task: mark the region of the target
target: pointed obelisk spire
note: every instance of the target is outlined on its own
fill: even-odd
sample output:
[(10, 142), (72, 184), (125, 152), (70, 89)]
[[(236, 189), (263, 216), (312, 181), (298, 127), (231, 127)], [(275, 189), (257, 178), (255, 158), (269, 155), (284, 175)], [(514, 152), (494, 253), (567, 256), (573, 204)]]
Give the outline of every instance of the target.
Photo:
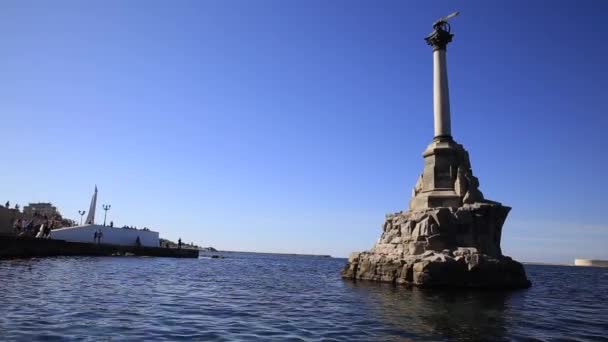
[(97, 187), (95, 184), (95, 189), (91, 202), (87, 218), (85, 222), (87, 224), (95, 224), (94, 220), (95, 218), (96, 203), (98, 190), (97, 191)]

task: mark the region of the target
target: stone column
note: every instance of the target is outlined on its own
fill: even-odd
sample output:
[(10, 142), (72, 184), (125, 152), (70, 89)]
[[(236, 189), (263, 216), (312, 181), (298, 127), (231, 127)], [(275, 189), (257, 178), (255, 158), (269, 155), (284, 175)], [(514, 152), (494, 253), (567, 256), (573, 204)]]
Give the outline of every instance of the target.
[[(434, 30), (425, 40), (433, 49), (434, 73), (434, 139), (423, 152), (424, 162), (424, 169), (414, 192), (415, 196), (410, 200), (409, 210), (420, 210), (428, 208), (445, 207), (456, 208), (462, 206), (464, 194), (457, 193), (455, 187), (459, 169), (468, 170), (468, 156), (463, 147), (455, 142), (451, 135), (451, 128), (450, 111), (446, 57), (446, 48), (453, 36), (450, 32), (450, 27), (446, 19), (442, 18), (433, 25)], [(459, 191), (463, 188), (459, 182)]]
[(433, 95), (434, 105), (434, 136), (436, 140), (451, 139), (451, 131), (450, 108), (446, 56), (446, 48), (448, 43), (452, 41), (453, 34), (450, 33), (449, 24), (443, 20), (434, 25), (434, 31), (425, 39), (429, 45), (433, 47), (434, 77), (434, 91)]
[(447, 73), (446, 57), (446, 53), (445, 49), (438, 49), (433, 52), (434, 66), (434, 93), (433, 97), (434, 105), (434, 131), (435, 137), (447, 137), (451, 136), (450, 104), (449, 99), (449, 93)]

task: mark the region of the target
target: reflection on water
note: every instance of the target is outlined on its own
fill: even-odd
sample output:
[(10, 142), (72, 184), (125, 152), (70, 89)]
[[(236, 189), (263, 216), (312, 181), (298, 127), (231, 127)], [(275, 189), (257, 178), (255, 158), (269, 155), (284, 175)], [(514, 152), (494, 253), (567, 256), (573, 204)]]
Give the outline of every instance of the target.
[(526, 266), (526, 270), (534, 285), (530, 289), (514, 292), (425, 290), (368, 282), (343, 281), (338, 274), (346, 261), (342, 259), (229, 253), (224, 260), (206, 258), (187, 260), (155, 258), (55, 258), (0, 261), (0, 341), (67, 340), (121, 340), (288, 341), (363, 341), (456, 340), (460, 341), (553, 340), (608, 341), (608, 269), (543, 266)]
[(348, 286), (361, 295), (367, 305), (371, 305), (372, 313), (396, 328), (407, 331), (417, 336), (428, 336), (439, 335), (446, 338), (465, 337), (472, 340), (487, 339), (496, 340), (505, 339), (508, 334), (505, 324), (505, 312), (507, 308), (507, 303), (514, 292), (488, 291), (477, 291), (455, 290), (451, 291), (413, 288), (407, 288), (385, 284), (378, 284), (370, 282), (349, 282)]

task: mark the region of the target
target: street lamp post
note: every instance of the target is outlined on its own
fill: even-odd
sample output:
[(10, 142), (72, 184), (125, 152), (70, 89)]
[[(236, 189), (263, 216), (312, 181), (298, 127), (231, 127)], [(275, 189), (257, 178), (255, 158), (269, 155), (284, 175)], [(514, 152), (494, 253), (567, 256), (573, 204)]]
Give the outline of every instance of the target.
[(107, 212), (109, 209), (110, 211), (111, 205), (102, 205), (102, 207), (104, 211), (104, 224), (102, 225), (106, 226), (106, 222)]
[(79, 210), (78, 212), (80, 215), (81, 216), (80, 225), (82, 225), (82, 223), (83, 215), (87, 212), (83, 210)]

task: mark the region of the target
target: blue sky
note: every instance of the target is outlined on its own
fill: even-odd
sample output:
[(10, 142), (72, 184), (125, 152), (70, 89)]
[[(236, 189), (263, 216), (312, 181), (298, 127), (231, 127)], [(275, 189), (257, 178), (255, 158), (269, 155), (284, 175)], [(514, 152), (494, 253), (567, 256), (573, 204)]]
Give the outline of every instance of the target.
[(486, 197), (514, 207), (503, 229), (503, 252), (523, 261), (571, 262), (574, 257), (608, 258), (608, 223), (605, 212), (608, 183), (604, 181), (608, 158), (604, 136), (608, 128), (606, 97), (608, 70), (605, 63), (608, 2), (602, 1), (502, 2), (474, 1), (250, 1), (7, 1), (0, 2), (0, 108), (3, 149), (0, 173), (0, 199), (23, 204), (33, 201), (53, 201), (65, 216), (76, 219), (78, 209), (86, 209), (95, 184), (99, 187), (99, 204), (111, 203), (109, 217), (118, 225), (148, 226), (160, 231), (162, 236), (233, 250), (332, 254), (337, 257), (371, 247), (380, 234), (385, 213), (404, 209), (422, 166), (421, 153), (432, 138), (432, 51), (423, 41), (436, 18), (460, 9), (461, 15), (453, 21), (454, 42), (448, 48), (453, 136), (470, 151), (472, 165)]

